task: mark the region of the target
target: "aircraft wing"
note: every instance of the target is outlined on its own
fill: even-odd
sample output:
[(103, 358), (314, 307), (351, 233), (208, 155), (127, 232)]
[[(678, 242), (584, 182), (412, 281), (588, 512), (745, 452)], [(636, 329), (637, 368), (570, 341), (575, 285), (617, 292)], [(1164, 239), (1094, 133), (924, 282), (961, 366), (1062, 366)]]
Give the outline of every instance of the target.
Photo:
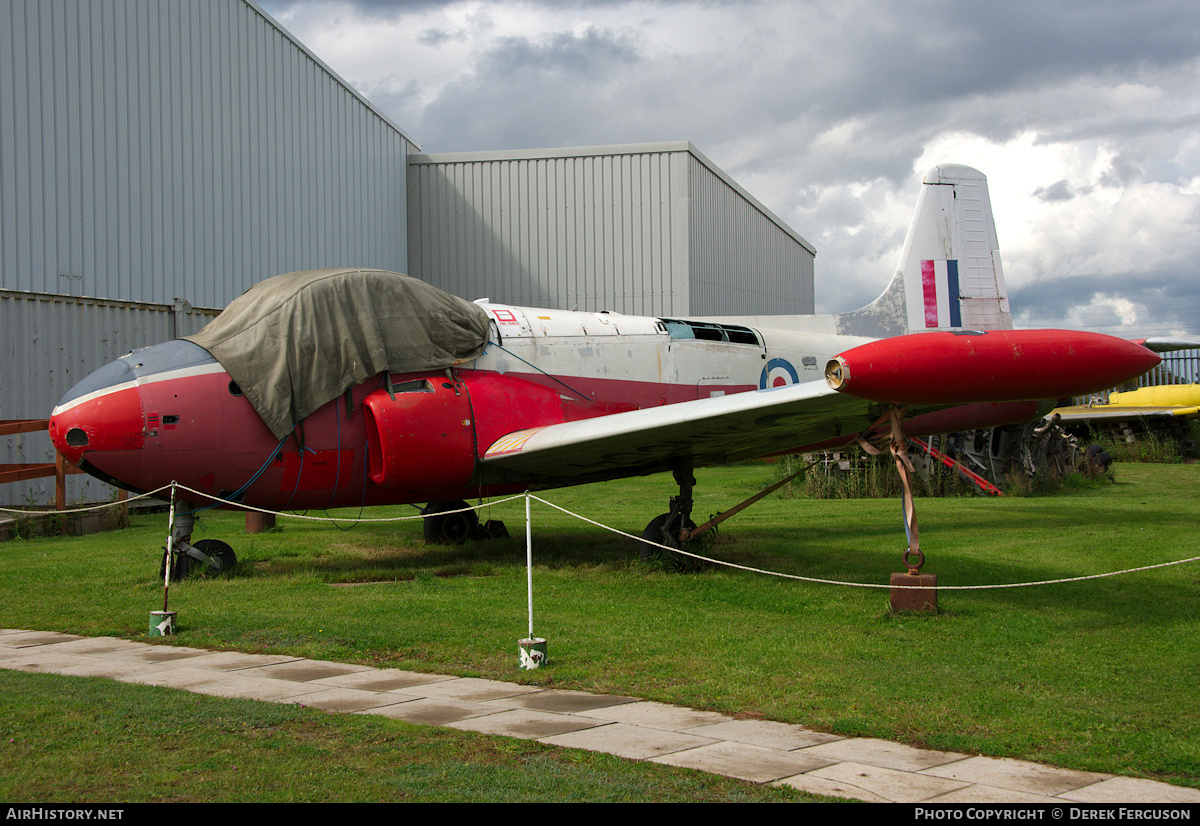
[(1139, 344), (1087, 332), (994, 330), (921, 333), (873, 341), (847, 350), (828, 363), (823, 380), (693, 401), (517, 431), (500, 438), (486, 450), (481, 467), (490, 482), (509, 478), (542, 479), (553, 485), (660, 471), (689, 460), (694, 467), (747, 459), (828, 443), (829, 447), (874, 425), (890, 403), (905, 406), (910, 414), (965, 404), (1068, 397), (1112, 386), (1157, 365), (1161, 359)]
[(697, 466), (754, 458), (858, 433), (873, 424), (883, 410), (878, 403), (836, 392), (823, 380), (711, 398), (516, 431), (499, 439), (488, 449), (482, 461), (486, 471), (507, 471), (559, 480), (566, 478), (585, 479), (612, 477), (614, 471), (648, 473), (670, 468), (675, 460), (687, 459)]
[(1053, 412), (1059, 414), (1063, 422), (1072, 422), (1145, 418), (1196, 417), (1200, 412), (1200, 406), (1142, 406), (1120, 405), (1099, 405), (1094, 407), (1076, 406), (1057, 408)]

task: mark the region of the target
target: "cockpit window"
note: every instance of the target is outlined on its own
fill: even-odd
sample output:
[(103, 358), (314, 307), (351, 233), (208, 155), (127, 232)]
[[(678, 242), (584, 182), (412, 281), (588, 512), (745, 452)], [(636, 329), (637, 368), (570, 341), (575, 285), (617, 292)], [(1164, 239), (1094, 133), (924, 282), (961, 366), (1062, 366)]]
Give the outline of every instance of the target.
[(693, 339), (696, 337), (692, 330), (691, 326), (683, 322), (670, 320), (663, 320), (669, 334), (672, 339)]
[(761, 345), (757, 333), (749, 328), (734, 325), (685, 320), (661, 319), (672, 339), (695, 339), (736, 344)]

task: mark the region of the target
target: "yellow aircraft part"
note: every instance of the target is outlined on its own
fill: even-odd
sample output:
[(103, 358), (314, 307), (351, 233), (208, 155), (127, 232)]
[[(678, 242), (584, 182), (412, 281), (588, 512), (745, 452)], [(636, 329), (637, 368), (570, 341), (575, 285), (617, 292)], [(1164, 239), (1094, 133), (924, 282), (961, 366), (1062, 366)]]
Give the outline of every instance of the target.
[(1132, 391), (1110, 393), (1109, 406), (1170, 407), (1191, 407), (1200, 406), (1200, 384), (1184, 384), (1182, 385), (1163, 385), (1140, 388)]

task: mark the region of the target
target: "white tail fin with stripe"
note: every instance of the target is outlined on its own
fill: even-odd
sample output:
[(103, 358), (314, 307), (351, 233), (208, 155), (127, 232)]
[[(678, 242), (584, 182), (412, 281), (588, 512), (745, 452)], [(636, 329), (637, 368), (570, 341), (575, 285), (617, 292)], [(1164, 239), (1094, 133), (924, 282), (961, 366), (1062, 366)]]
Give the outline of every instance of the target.
[(881, 337), (936, 330), (963, 329), (1013, 329), (987, 184), (986, 176), (971, 167), (943, 163), (930, 170), (924, 178), (915, 213), (901, 253), (899, 265), (888, 288), (875, 302), (857, 311), (836, 316), (836, 327), (839, 334)]

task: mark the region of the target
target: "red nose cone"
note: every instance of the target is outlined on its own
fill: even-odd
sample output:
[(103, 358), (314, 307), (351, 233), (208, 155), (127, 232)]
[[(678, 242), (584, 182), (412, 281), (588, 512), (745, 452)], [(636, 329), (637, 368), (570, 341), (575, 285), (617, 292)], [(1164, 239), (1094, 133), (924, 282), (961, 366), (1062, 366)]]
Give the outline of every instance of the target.
[(957, 333), (939, 332), (908, 335), (876, 341), (845, 352), (827, 365), (827, 380), (839, 391), (877, 401), (902, 404), (953, 404), (1066, 398), (1110, 388), (1144, 373), (1159, 363), (1160, 357), (1145, 348), (1125, 340), (1095, 333), (1055, 330), (1020, 330)]
[(139, 449), (144, 443), (145, 435), (140, 395), (137, 388), (127, 386), (87, 397), (58, 406), (50, 418), (49, 433), (56, 448), (70, 463), (78, 465), (86, 454)]

